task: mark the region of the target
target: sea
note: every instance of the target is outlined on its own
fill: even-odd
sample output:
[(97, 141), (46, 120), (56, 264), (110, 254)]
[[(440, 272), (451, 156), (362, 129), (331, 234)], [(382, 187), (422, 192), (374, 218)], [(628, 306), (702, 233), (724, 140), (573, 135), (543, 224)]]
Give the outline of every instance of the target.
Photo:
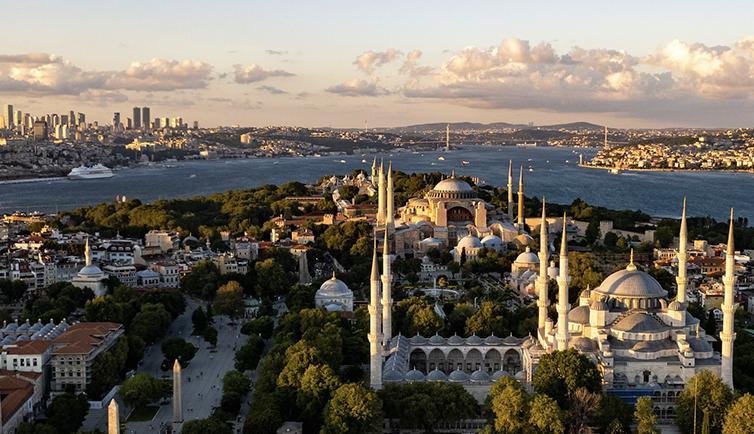
[[(394, 169), (409, 173), (438, 172), (476, 177), (488, 185), (506, 187), (509, 160), (514, 166), (514, 190), (518, 189), (519, 169), (524, 168), (524, 191), (527, 196), (545, 197), (547, 202), (569, 204), (578, 198), (592, 205), (621, 210), (640, 210), (652, 216), (680, 218), (683, 201), (686, 197), (688, 216), (710, 216), (720, 221), (727, 221), (732, 206), (736, 217), (745, 217), (754, 223), (754, 174), (741, 172), (672, 172), (628, 171), (615, 175), (606, 170), (578, 167), (580, 154), (586, 162), (596, 154), (597, 149), (549, 147), (506, 147), (465, 145), (451, 151), (378, 153), (377, 158), (392, 164)], [(267, 158), (236, 160), (182, 161), (160, 165), (118, 170), (111, 179), (75, 180), (62, 179), (0, 185), (0, 213), (40, 211), (46, 214), (123, 199), (138, 199), (145, 203), (166, 199), (205, 196), (230, 190), (253, 188), (266, 184), (280, 185), (292, 181), (311, 183), (325, 175), (345, 175), (362, 168), (369, 174), (375, 154), (293, 158)]]

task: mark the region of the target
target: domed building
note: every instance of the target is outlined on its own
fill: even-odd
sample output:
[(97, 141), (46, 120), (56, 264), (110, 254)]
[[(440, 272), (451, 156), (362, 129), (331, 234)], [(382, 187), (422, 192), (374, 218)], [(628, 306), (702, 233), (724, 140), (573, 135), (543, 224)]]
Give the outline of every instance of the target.
[(103, 296), (107, 294), (107, 288), (104, 282), (106, 279), (105, 273), (98, 267), (92, 264), (90, 247), (88, 237), (87, 237), (85, 249), (85, 265), (71, 281), (74, 286), (81, 288), (88, 288), (92, 290), (96, 296)]
[(479, 198), (476, 191), (466, 182), (453, 176), (439, 182), (433, 189), (426, 194), (424, 198), (412, 198), (403, 209), (402, 216), (403, 221), (407, 223), (413, 223), (421, 221), (429, 221), (439, 227), (445, 227), (450, 225), (463, 226), (471, 224), (479, 228), (487, 228), (488, 214), (494, 215), (495, 207)]
[(479, 251), (484, 247), (479, 238), (469, 235), (460, 239), (457, 245), (452, 251), (453, 261), (460, 263), (461, 261), (461, 257), (465, 254), (466, 261), (473, 261), (478, 259)]
[(315, 294), (315, 307), (324, 307), (329, 311), (344, 311), (353, 312), (353, 307), (354, 295), (345, 283), (335, 277), (335, 273), (333, 271), (333, 277), (322, 284), (320, 288)]

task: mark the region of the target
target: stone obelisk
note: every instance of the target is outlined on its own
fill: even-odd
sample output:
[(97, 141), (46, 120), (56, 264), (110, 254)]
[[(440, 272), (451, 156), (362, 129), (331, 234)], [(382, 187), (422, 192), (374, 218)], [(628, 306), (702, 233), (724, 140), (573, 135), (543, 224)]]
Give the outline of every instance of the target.
[(114, 399), (112, 399), (108, 407), (108, 434), (120, 434), (120, 426), (119, 409), (118, 405)]
[(173, 370), (173, 420), (174, 424), (179, 424), (183, 422), (184, 418), (183, 416), (181, 394), (181, 369), (180, 365), (176, 359), (174, 363)]

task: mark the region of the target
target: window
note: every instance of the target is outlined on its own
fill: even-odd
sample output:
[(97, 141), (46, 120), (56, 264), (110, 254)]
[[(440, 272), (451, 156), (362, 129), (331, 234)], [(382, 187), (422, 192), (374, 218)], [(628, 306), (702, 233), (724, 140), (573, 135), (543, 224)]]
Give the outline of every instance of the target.
[(38, 360), (39, 359), (35, 358), (33, 360), (33, 366), (38, 366)]
[(24, 364), (24, 359), (20, 359), (21, 361), (20, 365), (22, 366), (26, 366)]

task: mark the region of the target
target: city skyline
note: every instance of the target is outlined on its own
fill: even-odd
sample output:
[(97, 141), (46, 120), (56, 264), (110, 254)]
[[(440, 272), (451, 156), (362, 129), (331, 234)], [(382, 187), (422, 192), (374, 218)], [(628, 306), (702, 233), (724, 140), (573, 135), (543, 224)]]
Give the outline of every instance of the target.
[[(172, 1), (165, 3), (168, 14), (145, 13), (146, 1), (126, 1), (113, 6), (86, 1), (76, 8), (60, 8), (57, 2), (38, 0), (33, 9), (56, 12), (44, 14), (15, 14), (7, 24), (9, 34), (24, 36), (0, 47), (0, 103), (37, 116), (74, 111), (86, 113), (90, 122), (108, 123), (115, 112), (130, 113), (133, 107), (149, 107), (159, 116), (178, 116), (201, 125), (289, 125), (350, 128), (397, 126), (433, 122), (505, 122), (541, 125), (585, 121), (621, 128), (701, 127), (751, 127), (754, 87), (754, 34), (747, 34), (746, 18), (754, 11), (754, 5), (728, 2), (714, 4), (669, 2), (610, 5), (589, 1), (510, 6), (499, 2), (476, 2), (473, 7), (447, 2), (384, 2), (370, 7), (344, 2), (250, 4), (226, 0), (220, 7)], [(102, 35), (103, 22), (107, 22), (108, 38)]]

